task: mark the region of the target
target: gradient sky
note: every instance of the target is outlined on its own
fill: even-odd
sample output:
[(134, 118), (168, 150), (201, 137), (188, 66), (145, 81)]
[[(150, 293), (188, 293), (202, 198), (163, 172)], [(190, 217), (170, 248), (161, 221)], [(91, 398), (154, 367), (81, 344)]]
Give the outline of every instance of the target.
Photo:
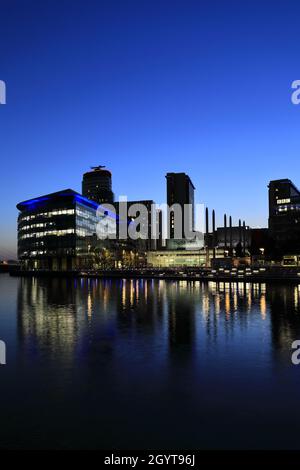
[(233, 215), (234, 222), (240, 217), (253, 226), (267, 226), (267, 185), (270, 179), (289, 178), (300, 185), (300, 107), (291, 104), (291, 82), (300, 78), (299, 61), (299, 31), (300, 3), (295, 1), (242, 1), (86, 0), (0, 0), (0, 78), (7, 84), (7, 105), (0, 105), (1, 198), (0, 203), (0, 256), (13, 254), (16, 249), (16, 202), (69, 187), (80, 191), (82, 174), (91, 165), (106, 164), (113, 172), (113, 188), (116, 195), (125, 194), (131, 199), (153, 198), (158, 203), (165, 202), (165, 172), (182, 171), (189, 174), (196, 187), (196, 200), (215, 208), (219, 218), (226, 212)]

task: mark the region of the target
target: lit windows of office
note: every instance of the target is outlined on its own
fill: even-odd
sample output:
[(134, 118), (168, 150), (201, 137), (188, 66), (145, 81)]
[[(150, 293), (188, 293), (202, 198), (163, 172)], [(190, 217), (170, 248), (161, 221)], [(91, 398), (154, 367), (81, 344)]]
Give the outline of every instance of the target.
[(38, 238), (48, 236), (63, 236), (76, 233), (74, 229), (66, 229), (64, 230), (50, 230), (41, 232), (27, 233), (20, 236), (20, 239), (34, 238), (34, 237)]
[(33, 220), (37, 218), (42, 217), (50, 218), (54, 216), (61, 215), (73, 215), (75, 214), (75, 210), (73, 209), (61, 209), (57, 210), (53, 210), (48, 212), (43, 212), (26, 216), (25, 217), (21, 216), (20, 219), (20, 220), (25, 221)]
[(285, 198), (287, 199), (279, 199), (277, 200), (277, 204), (286, 204), (291, 202), (291, 199), (289, 198)]
[(300, 204), (294, 204), (292, 205), (282, 205), (279, 207), (277, 212), (281, 212), (294, 211), (299, 211), (300, 209)]

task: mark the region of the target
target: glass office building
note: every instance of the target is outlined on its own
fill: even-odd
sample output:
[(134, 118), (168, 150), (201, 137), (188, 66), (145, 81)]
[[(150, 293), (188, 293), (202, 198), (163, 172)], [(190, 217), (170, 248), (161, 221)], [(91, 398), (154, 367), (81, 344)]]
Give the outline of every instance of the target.
[(29, 270), (33, 269), (65, 271), (92, 267), (95, 247), (97, 242), (96, 230), (99, 219), (96, 215), (98, 204), (82, 196), (71, 189), (68, 189), (19, 203), (17, 207), (20, 212), (18, 219), (18, 256), (22, 267)]

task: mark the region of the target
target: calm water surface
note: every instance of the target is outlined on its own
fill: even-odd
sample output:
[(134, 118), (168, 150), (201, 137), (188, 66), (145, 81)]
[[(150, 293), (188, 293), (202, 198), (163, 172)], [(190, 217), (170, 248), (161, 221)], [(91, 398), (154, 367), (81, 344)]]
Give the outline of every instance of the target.
[(111, 449), (142, 448), (197, 449), (270, 448), (299, 448), (300, 416), (300, 367), (291, 364), (291, 342), (300, 338), (300, 288), (291, 286), (269, 286), (254, 284), (203, 283), (182, 281), (130, 280), (91, 280), (14, 278), (0, 274), (0, 338), (7, 343), (7, 366), (0, 366), (0, 447), (21, 448), (94, 448)]

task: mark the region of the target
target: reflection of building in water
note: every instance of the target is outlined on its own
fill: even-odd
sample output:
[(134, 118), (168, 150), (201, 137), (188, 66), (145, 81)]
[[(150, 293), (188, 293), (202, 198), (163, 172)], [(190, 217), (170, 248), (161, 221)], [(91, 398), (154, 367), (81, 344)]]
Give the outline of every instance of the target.
[(119, 290), (120, 295), (116, 295), (117, 303), (118, 320), (123, 324), (127, 324), (133, 327), (146, 327), (148, 331), (153, 331), (157, 325), (160, 329), (164, 315), (166, 299), (165, 281), (152, 280), (148, 279), (121, 279)]
[(154, 333), (155, 329), (159, 332), (165, 330), (164, 321), (164, 313), (167, 305), (165, 282), (139, 279), (133, 280), (100, 280), (83, 278), (79, 279), (43, 278), (22, 278), (20, 282), (18, 296), (18, 332), (26, 353), (47, 351), (48, 357), (50, 352), (52, 358), (61, 361), (77, 360), (86, 358), (102, 348), (112, 352), (114, 339), (121, 335), (128, 335), (128, 330), (124, 329), (124, 325), (128, 325), (135, 332)]
[(186, 345), (193, 346), (195, 335), (195, 305), (196, 297), (195, 295), (191, 295), (194, 283), (186, 281), (180, 281), (166, 285), (169, 299), (168, 306), (169, 330), (169, 342), (171, 346), (182, 345)]
[(290, 364), (291, 349), (291, 345), (293, 341), (300, 338), (300, 314), (299, 306), (300, 286), (278, 285), (269, 286), (266, 293), (266, 301), (268, 302), (270, 310), (271, 326), (272, 341), (274, 353), (279, 354), (287, 361), (287, 365)]
[[(116, 316), (110, 314), (115, 311), (116, 306), (117, 286), (111, 289), (111, 281), (101, 281), (89, 279), (33, 278), (24, 278), (20, 280), (18, 295), (18, 332), (26, 353), (30, 354), (37, 349), (42, 352), (47, 350), (48, 358), (50, 352), (52, 358), (61, 361), (75, 361), (77, 356), (84, 357), (93, 351), (96, 343), (101, 341), (101, 346), (106, 346), (105, 337), (112, 338), (112, 333), (115, 329)], [(93, 329), (93, 335), (89, 334)]]
[(45, 280), (33, 278), (24, 278), (20, 280), (18, 295), (17, 305), (18, 317), (18, 332), (23, 343), (28, 352), (33, 351), (35, 347), (42, 348), (48, 346), (53, 354), (61, 354), (65, 357), (72, 354), (76, 343), (76, 337), (78, 325), (78, 319), (76, 314), (74, 292), (72, 288), (72, 280), (52, 279)]
[(203, 319), (205, 322), (207, 338), (216, 340), (218, 334), (233, 335), (236, 327), (248, 328), (249, 323), (258, 310), (262, 320), (266, 319), (268, 314), (268, 307), (266, 297), (266, 288), (265, 284), (259, 284), (228, 282), (218, 282), (212, 281), (201, 286), (201, 310)]
[(260, 302), (260, 306), (261, 316), (264, 321), (266, 318), (267, 306), (266, 301), (266, 297), (264, 293), (261, 294)]
[(196, 349), (209, 347), (219, 341), (231, 342), (236, 335), (244, 335), (248, 328), (252, 337), (253, 328), (258, 328), (258, 341), (261, 334), (260, 330), (262, 323), (268, 327), (263, 330), (269, 334), (269, 323), (274, 352), (285, 358), (291, 354), (291, 343), (300, 336), (300, 289), (296, 286), (268, 286), (261, 284), (218, 282), (201, 283), (197, 281), (176, 281), (132, 279), (115, 280), (40, 278), (20, 278), (18, 297), (18, 331), (23, 348), (22, 352), (24, 358), (35, 353), (44, 354), (51, 360), (69, 363), (73, 361), (93, 359), (104, 351), (112, 356), (115, 354), (115, 343), (125, 339), (124, 347), (150, 341), (153, 354), (161, 348), (184, 351), (191, 353)]

